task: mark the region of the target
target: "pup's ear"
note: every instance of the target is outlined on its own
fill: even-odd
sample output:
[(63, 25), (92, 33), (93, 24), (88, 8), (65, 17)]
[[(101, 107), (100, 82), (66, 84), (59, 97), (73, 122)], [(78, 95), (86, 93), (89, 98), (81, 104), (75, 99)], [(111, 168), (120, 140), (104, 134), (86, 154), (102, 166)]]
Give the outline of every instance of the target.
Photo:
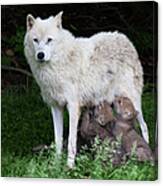
[(26, 21), (27, 27), (27, 31), (31, 30), (31, 29), (33, 26), (35, 22), (35, 18), (30, 14), (28, 14), (27, 17)]
[(58, 29), (62, 28), (62, 17), (63, 11), (59, 12), (55, 17), (55, 20), (57, 28), (60, 28)]

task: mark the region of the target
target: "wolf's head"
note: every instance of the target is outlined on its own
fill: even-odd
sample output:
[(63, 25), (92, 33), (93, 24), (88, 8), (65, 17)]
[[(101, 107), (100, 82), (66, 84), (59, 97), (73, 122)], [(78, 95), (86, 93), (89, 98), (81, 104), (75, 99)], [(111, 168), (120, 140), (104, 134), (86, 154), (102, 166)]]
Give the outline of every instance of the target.
[(63, 12), (61, 12), (54, 17), (52, 16), (47, 19), (42, 20), (41, 18), (36, 18), (36, 19), (31, 15), (29, 14), (27, 17), (27, 33), (25, 39), (25, 45), (28, 45), (28, 48), (30, 48), (30, 52), (33, 57), (34, 55), (35, 60), (40, 63), (46, 62), (50, 60), (55, 54), (54, 48), (57, 42), (58, 37), (59, 33), (62, 28), (62, 16)]

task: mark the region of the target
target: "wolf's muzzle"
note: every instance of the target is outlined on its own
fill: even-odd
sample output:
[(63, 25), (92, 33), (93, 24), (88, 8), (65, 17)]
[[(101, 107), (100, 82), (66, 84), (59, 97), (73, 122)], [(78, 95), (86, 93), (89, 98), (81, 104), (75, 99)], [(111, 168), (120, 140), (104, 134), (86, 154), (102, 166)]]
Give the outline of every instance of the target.
[(38, 60), (42, 62), (43, 61), (44, 61), (45, 54), (43, 53), (45, 52), (39, 52), (37, 55)]

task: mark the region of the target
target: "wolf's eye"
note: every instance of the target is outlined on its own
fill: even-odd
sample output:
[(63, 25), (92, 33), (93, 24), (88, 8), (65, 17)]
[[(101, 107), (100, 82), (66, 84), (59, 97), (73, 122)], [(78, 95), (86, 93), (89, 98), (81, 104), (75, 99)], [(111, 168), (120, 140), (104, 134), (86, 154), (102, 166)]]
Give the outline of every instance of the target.
[(33, 41), (37, 43), (38, 43), (38, 39), (36, 38), (34, 38)]
[(48, 38), (47, 43), (50, 43), (53, 39), (52, 38)]

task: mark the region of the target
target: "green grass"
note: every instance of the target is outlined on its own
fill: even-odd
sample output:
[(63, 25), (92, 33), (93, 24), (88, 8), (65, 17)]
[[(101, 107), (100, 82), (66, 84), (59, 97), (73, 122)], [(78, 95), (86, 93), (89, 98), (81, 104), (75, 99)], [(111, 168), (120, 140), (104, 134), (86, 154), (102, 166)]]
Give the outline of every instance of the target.
[[(108, 151), (111, 152), (111, 146), (104, 142), (98, 146), (98, 140), (90, 151), (84, 149), (77, 155), (75, 168), (72, 170), (68, 169), (66, 165), (66, 153), (65, 151), (59, 161), (55, 153), (55, 146), (53, 142), (53, 126), (49, 108), (44, 104), (40, 95), (38, 87), (35, 85), (27, 90), (24, 88), (12, 87), (2, 91), (2, 127), (1, 125), (2, 137), (1, 143), (2, 149), (2, 156), (1, 161), (2, 167), (1, 171), (3, 177), (32, 177), (55, 178), (63, 178), (100, 179), (147, 180), (155, 180), (157, 177), (157, 166), (150, 163), (149, 162), (139, 163), (133, 158), (120, 166), (114, 167), (108, 157)], [(150, 133), (150, 144), (152, 148), (154, 148), (155, 116), (156, 104), (153, 98), (154, 94), (152, 92), (146, 91), (143, 97), (143, 105), (144, 115), (149, 127)], [(33, 153), (30, 149), (40, 144), (51, 144), (51, 149), (42, 151), (39, 153)], [(68, 125), (68, 117), (66, 112), (64, 118), (66, 128)]]

